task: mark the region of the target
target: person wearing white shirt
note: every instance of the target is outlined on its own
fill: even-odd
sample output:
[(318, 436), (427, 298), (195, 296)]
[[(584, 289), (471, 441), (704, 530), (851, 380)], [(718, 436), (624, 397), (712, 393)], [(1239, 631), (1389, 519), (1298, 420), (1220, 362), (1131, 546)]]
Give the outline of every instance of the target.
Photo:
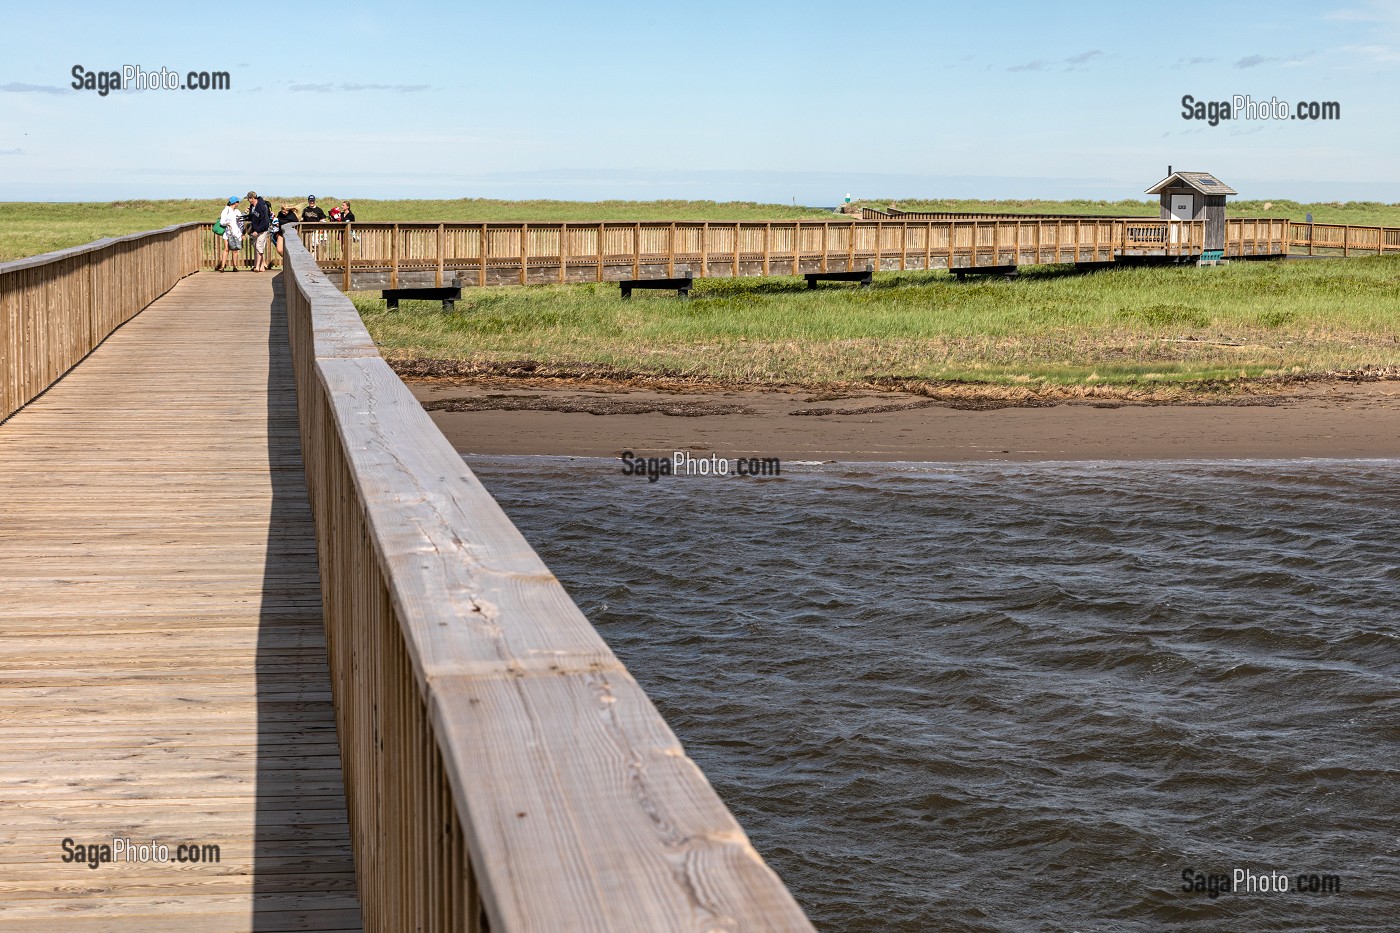
[(239, 198), (231, 197), (220, 215), (219, 222), (224, 228), (224, 249), (215, 271), (223, 271), (226, 264), (230, 271), (237, 271), (237, 259), (242, 247), (242, 219), (238, 210)]

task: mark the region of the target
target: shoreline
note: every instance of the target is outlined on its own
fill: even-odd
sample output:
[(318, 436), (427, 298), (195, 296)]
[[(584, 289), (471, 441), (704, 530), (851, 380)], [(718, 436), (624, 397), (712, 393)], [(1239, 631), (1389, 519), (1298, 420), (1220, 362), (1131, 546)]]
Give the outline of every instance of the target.
[(625, 449), (645, 457), (680, 451), (818, 461), (950, 462), (1135, 461), (1199, 459), (1376, 459), (1400, 457), (1400, 381), (1313, 380), (1226, 395), (1149, 401), (1101, 396), (1055, 399), (1022, 395), (932, 397), (914, 392), (867, 389), (831, 390), (642, 386), (605, 380), (518, 377), (426, 378), (407, 375), (404, 380), (454, 447), (462, 454), (619, 457)]

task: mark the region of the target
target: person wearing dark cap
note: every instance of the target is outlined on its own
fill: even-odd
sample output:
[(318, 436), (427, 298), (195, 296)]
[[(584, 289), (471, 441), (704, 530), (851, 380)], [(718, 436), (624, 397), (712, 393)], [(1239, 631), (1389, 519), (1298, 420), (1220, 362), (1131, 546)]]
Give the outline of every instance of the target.
[(316, 196), (312, 195), (307, 198), (307, 205), (301, 212), (301, 223), (314, 223), (326, 221), (326, 215), (323, 209), (316, 205)]

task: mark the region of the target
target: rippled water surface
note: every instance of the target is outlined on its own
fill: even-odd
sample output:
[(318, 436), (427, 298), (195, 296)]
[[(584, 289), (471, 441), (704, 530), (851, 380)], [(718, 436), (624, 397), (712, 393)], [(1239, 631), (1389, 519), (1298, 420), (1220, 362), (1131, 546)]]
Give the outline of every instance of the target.
[[(1399, 461), (1138, 464), (787, 465), (779, 480), (664, 478), (655, 485), (622, 476), (616, 460), (469, 457), (469, 462), (650, 695), (764, 854), (821, 929), (849, 931), (1400, 930), (1400, 653)], [(1181, 891), (1183, 870), (1339, 874), (1341, 894), (1207, 894)]]

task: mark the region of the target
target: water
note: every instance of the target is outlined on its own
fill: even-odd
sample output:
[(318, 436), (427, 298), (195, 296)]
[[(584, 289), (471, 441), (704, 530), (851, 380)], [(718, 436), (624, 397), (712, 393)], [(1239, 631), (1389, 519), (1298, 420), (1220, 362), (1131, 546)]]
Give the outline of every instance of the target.
[[(1161, 464), (788, 465), (779, 480), (664, 478), (654, 485), (621, 476), (618, 461), (473, 457), (468, 460), (644, 687), (745, 828), (823, 931), (1400, 930), (1400, 754), (1400, 633), (1395, 610), (1400, 568), (1395, 541), (1400, 461), (1185, 462)], [(1182, 870), (1213, 874), (1239, 869), (1340, 875), (1340, 894), (1184, 893)]]

